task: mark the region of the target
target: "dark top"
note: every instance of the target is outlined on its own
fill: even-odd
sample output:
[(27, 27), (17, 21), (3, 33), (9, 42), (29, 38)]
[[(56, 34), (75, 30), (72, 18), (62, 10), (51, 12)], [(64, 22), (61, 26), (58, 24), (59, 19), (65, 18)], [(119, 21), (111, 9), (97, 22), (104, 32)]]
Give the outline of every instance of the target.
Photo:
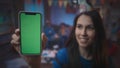
[[(57, 61), (56, 59), (52, 61), (54, 62), (52, 62), (53, 64), (53, 68), (62, 68), (61, 65), (63, 64), (67, 64), (68, 62), (68, 56), (67, 49), (65, 48), (61, 48), (63, 49), (59, 50), (57, 54), (56, 55)], [(80, 60), (83, 64), (83, 68), (92, 68), (92, 60), (88, 60), (84, 59), (81, 55), (80, 58)], [(113, 68), (112, 64), (110, 68)], [(111, 64), (111, 61), (110, 62)]]
[[(58, 52), (56, 56), (57, 59), (58, 59), (59, 63), (58, 62), (57, 63), (55, 59), (53, 62), (53, 68), (61, 68), (61, 64), (67, 64), (68, 62), (68, 55), (67, 50), (68, 49), (64, 48), (59, 51)], [(83, 68), (92, 68), (92, 61), (91, 60), (87, 60), (80, 56), (80, 60), (83, 64)]]

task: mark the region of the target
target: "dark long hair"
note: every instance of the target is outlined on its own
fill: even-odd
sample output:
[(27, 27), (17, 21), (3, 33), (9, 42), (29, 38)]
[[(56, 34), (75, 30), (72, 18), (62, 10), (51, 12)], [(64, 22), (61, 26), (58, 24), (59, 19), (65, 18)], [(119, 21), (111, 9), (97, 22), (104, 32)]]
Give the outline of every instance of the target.
[(80, 56), (78, 44), (75, 36), (75, 32), (77, 20), (81, 15), (86, 15), (90, 17), (92, 21), (95, 28), (95, 43), (92, 45), (95, 45), (91, 47), (92, 53), (93, 60), (92, 58), (93, 63), (92, 68), (108, 68), (108, 64), (107, 47), (105, 44), (106, 36), (102, 20), (99, 14), (96, 10), (91, 10), (93, 11), (89, 11), (83, 12), (76, 16), (75, 20), (74, 18), (74, 23), (72, 31), (66, 44), (67, 50), (68, 50), (69, 60), (69, 65), (68, 63), (69, 68), (82, 68), (82, 63), (80, 61)]

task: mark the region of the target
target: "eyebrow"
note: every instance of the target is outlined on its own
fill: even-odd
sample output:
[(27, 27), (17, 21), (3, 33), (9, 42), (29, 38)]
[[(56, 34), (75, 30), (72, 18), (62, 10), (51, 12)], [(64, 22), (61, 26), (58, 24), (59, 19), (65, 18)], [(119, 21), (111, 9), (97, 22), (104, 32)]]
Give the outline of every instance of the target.
[[(77, 24), (75, 25), (82, 25), (79, 23)], [(93, 26), (93, 24), (88, 24), (91, 25)]]

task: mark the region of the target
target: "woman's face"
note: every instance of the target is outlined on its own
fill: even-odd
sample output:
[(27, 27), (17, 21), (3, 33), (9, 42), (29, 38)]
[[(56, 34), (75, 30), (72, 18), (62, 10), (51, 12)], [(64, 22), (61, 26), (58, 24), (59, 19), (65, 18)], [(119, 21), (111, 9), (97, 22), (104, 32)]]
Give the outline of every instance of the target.
[(91, 44), (93, 43), (95, 36), (95, 29), (92, 21), (90, 17), (86, 15), (81, 15), (77, 20), (75, 30), (75, 34), (77, 41), (79, 45), (79, 47), (87, 47)]

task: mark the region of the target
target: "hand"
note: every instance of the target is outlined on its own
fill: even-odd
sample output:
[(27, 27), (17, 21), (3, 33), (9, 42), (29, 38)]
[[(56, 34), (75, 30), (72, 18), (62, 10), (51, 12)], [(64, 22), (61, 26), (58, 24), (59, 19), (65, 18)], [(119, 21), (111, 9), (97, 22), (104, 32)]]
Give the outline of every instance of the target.
[(12, 36), (11, 44), (12, 44), (15, 50), (19, 53), (20, 53), (20, 45), (19, 47), (20, 41), (19, 42), (20, 39), (20, 33), (19, 35), (20, 31), (19, 29), (16, 29), (14, 34)]
[[(40, 68), (41, 56), (39, 55), (40, 56), (36, 55), (32, 55), (30, 56), (26, 56), (24, 57), (30, 65), (31, 67), (32, 68)], [(14, 35), (13, 33), (11, 43), (17, 52), (20, 53), (20, 30), (18, 29), (16, 29)], [(46, 48), (45, 47), (46, 41), (47, 43), (47, 38), (43, 32), (41, 36), (43, 37), (41, 37), (42, 39), (42, 49)]]
[[(18, 29), (16, 29), (14, 35), (13, 33), (11, 43), (17, 52), (20, 52), (20, 46), (19, 48), (20, 40), (20, 30)], [(43, 37), (41, 37), (42, 39), (42, 49), (46, 48), (45, 47), (46, 41), (47, 43), (47, 38), (43, 32), (41, 36)]]

